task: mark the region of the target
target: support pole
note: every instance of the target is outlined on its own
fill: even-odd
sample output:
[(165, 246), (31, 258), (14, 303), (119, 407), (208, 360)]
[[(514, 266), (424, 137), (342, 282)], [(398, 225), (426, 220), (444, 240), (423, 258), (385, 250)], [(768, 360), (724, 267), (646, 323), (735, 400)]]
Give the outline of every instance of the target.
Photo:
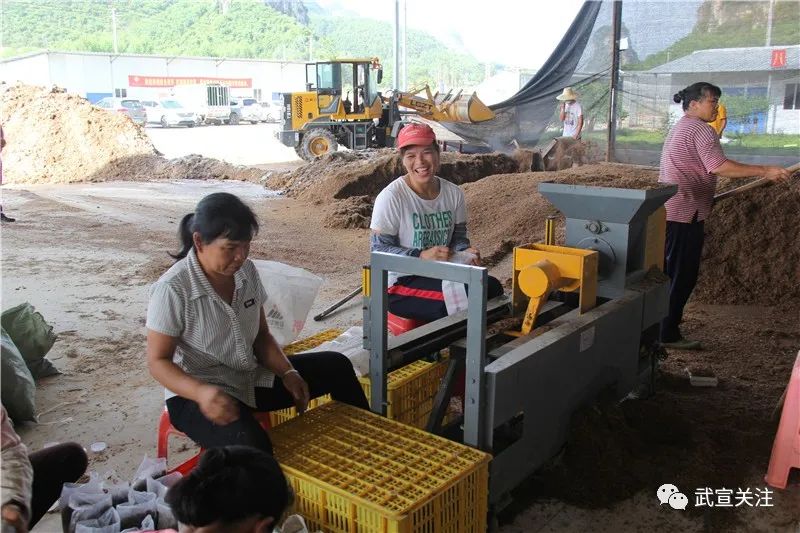
[(395, 0), (394, 4), (395, 4), (393, 41), (394, 43), (394, 70), (393, 81), (394, 89), (400, 89), (402, 84), (400, 69), (400, 5), (399, 0)]
[(611, 77), (608, 120), (607, 150), (606, 161), (611, 162), (615, 161), (615, 140), (616, 134), (615, 130), (616, 126), (617, 90), (619, 82), (619, 59), (621, 32), (622, 0), (614, 0), (613, 6), (612, 23), (612, 54)]

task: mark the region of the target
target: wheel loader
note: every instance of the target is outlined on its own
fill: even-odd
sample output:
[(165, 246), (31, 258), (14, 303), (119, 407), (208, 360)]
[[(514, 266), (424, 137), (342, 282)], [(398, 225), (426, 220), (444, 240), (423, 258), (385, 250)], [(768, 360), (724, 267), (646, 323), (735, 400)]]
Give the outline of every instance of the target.
[(382, 79), (382, 68), (378, 58), (344, 59), (306, 64), (306, 91), (283, 94), (282, 129), (276, 135), (283, 144), (293, 148), (300, 157), (309, 161), (337, 150), (340, 144), (352, 150), (392, 147), (399, 131), (408, 122), (403, 118), (412, 115), (439, 122), (477, 123), (494, 118), (494, 113), (473, 94), (469, 95), (459, 93), (433, 94), (428, 86), (410, 91), (393, 91), (386, 97), (376, 90)]

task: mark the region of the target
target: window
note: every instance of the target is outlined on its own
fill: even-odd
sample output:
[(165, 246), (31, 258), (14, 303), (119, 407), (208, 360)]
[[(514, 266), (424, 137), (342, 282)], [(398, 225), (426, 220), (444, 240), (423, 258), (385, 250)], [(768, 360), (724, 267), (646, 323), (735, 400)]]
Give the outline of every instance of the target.
[(261, 101), (262, 97), (262, 90), (260, 89), (254, 89), (254, 99), (257, 101)]
[(786, 109), (800, 109), (800, 84), (787, 83), (785, 89), (785, 94), (783, 108)]
[(123, 88), (119, 89), (115, 89), (115, 97), (122, 98), (128, 97), (127, 96), (127, 89)]

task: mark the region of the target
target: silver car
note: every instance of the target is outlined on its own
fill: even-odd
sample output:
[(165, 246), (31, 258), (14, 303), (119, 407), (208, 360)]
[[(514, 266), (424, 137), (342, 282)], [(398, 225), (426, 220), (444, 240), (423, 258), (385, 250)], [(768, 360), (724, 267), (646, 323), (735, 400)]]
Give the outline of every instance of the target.
[(147, 118), (145, 109), (140, 101), (136, 99), (112, 97), (106, 97), (94, 104), (96, 107), (120, 113), (129, 116), (136, 124), (145, 125)]

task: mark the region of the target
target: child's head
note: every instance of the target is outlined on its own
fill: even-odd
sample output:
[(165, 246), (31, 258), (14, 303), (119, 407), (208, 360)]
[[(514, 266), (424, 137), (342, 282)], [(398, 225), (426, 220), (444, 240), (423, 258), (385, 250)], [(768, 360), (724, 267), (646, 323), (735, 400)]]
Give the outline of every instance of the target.
[(239, 445), (209, 449), (203, 454), (196, 468), (168, 491), (166, 499), (179, 523), (181, 533), (270, 533), (289, 503), (289, 486), (276, 460), (264, 452), (254, 448)]

